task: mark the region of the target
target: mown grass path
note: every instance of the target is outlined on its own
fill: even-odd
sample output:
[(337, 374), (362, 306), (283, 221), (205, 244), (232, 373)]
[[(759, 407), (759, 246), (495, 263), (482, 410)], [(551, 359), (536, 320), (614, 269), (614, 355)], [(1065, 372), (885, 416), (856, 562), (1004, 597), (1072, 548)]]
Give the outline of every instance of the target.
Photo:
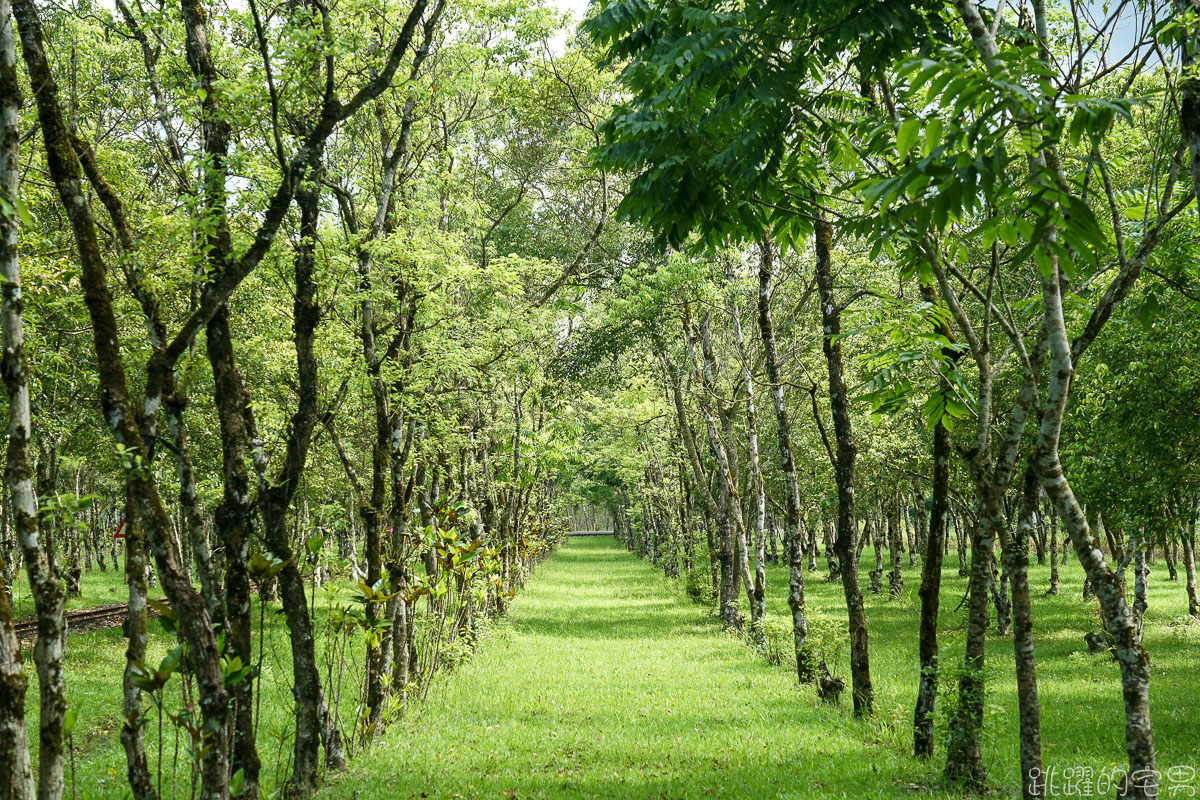
[(871, 728), (799, 691), (785, 671), (768, 665), (741, 642), (721, 633), (713, 618), (607, 536), (571, 540), (535, 573), (502, 624), (486, 637), (476, 658), (452, 675), (441, 677), (424, 707), (396, 726), (323, 793), (327, 798), (638, 798), (913, 797), (902, 776), (913, 766), (899, 763), (894, 749), (871, 745)]

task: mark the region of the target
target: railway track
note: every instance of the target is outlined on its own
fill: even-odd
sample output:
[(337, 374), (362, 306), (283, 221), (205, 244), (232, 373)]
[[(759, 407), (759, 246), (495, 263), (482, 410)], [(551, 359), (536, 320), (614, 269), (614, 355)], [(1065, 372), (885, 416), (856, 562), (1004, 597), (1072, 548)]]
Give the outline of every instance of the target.
[[(128, 603), (119, 603), (66, 612), (67, 634), (97, 630), (122, 625), (127, 612)], [(14, 626), (18, 639), (25, 641), (33, 641), (37, 635), (37, 620), (33, 617), (27, 617), (14, 621)]]

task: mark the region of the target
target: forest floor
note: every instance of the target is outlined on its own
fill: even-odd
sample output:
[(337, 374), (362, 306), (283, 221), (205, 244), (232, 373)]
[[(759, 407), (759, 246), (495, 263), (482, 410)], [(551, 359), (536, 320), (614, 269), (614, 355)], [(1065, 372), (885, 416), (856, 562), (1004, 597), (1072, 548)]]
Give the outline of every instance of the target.
[(871, 742), (869, 727), (795, 687), (790, 673), (772, 665), (735, 637), (722, 634), (710, 613), (609, 537), (573, 538), (531, 577), (503, 622), (490, 630), (475, 659), (438, 681), (427, 703), (397, 725), (323, 792), (324, 798), (621, 798), (912, 797), (925, 787), (910, 783), (891, 752)]

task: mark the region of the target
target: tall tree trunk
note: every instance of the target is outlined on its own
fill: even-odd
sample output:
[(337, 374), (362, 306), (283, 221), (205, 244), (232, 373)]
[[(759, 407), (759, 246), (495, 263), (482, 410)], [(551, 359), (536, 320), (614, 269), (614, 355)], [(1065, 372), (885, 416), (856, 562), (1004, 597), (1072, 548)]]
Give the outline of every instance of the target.
[[(214, 515), (217, 530), (225, 549), (225, 626), (227, 651), (246, 665), (253, 664), (250, 586), (248, 563), (252, 534), (251, 482), (246, 460), (251, 435), (247, 428), (250, 400), (235, 360), (228, 306), (222, 303), (206, 324), (206, 349), (214, 380), (214, 403), (219, 423), (222, 458), (223, 497)], [(204, 257), (210, 291), (234, 262), (232, 239), (227, 213), (227, 165), (231, 128), (229, 118), (220, 107), (217, 70), (210, 49), (209, 15), (201, 0), (180, 0), (181, 17), (186, 38), (186, 60), (200, 90), (200, 121), (205, 157), (199, 188), (203, 195)], [(240, 680), (229, 689), (234, 708), (231, 769), (242, 774), (244, 791), (251, 797), (257, 793), (260, 765), (255, 739), (253, 680)]]
[(288, 512), (302, 476), (317, 419), (317, 363), (314, 351), (315, 334), (321, 315), (315, 299), (314, 268), (319, 206), (319, 191), (313, 183), (306, 183), (295, 195), (300, 214), (300, 239), (293, 258), (296, 291), (293, 311), (299, 393), (298, 405), (290, 421), (282, 468), (272, 479), (264, 472), (260, 474), (259, 494), (264, 539), (273, 556), (285, 562), (278, 576), (285, 621), (289, 631), (293, 673), (293, 693), (296, 711), (292, 774), (288, 782), (291, 791), (304, 796), (316, 787), (320, 742), (327, 741), (327, 764), (336, 769), (342, 760), (340, 735), (330, 716), (321, 685), (315, 650), (315, 638), (302, 574), (290, 544), (286, 526)]
[(854, 472), (857, 449), (854, 441), (849, 400), (843, 372), (840, 336), (840, 314), (834, 294), (832, 256), (832, 228), (824, 218), (823, 213), (817, 212), (815, 224), (816, 279), (821, 304), (823, 328), (823, 350), (827, 364), (830, 400), (836, 444), (835, 475), (838, 503), (837, 529), (834, 548), (838, 558), (848, 615), (853, 703), (856, 716), (871, 716), (874, 694), (870, 676), (867, 626), (855, 551), (856, 522), (855, 513)]
[(715, 597), (720, 597), (720, 571), (719, 550), (713, 528), (721, 518), (721, 511), (709, 488), (708, 476), (705, 471), (690, 426), (682, 392), (682, 377), (679, 370), (669, 363), (663, 354), (659, 353), (675, 414), (680, 438), (684, 443), (694, 480), (694, 486), (700, 497), (705, 514), (704, 522), (712, 588)]
[[(246, 427), (249, 399), (235, 361), (227, 308), (221, 307), (207, 327), (207, 351), (214, 378), (214, 401), (220, 426), (224, 494), (214, 514), (216, 528), (225, 549), (225, 582), (226, 650), (246, 665), (253, 664), (253, 654), (249, 565), (250, 547), (253, 534), (250, 483), (245, 457), (251, 437)], [(235, 715), (231, 751), (231, 769), (235, 772), (241, 770), (246, 791), (256, 794), (260, 767), (255, 738), (253, 680), (240, 680), (230, 690)]]
[(1102, 614), (1120, 667), (1124, 706), (1125, 738), (1129, 767), (1124, 788), (1126, 796), (1139, 799), (1157, 797), (1158, 782), (1149, 703), (1150, 664), (1133, 611), (1128, 606), (1120, 580), (1106, 562), (1098, 540), (1063, 471), (1059, 456), (1059, 443), (1074, 366), (1071, 345), (1068, 339), (1063, 315), (1060, 273), (1051, 253), (1052, 267), (1049, 277), (1043, 279), (1043, 313), (1049, 341), (1049, 381), (1042, 408), (1042, 424), (1035, 447), (1033, 463), (1042, 486), (1057, 510), (1101, 606)]
[[(720, 600), (722, 621), (727, 628), (738, 628), (740, 617), (737, 608), (737, 567), (735, 553), (738, 536), (745, 529), (731, 461), (731, 452), (727, 445), (711, 403), (709, 395), (714, 393), (713, 385), (715, 365), (708, 328), (710, 318), (708, 314), (702, 319), (698, 336), (693, 330), (689, 308), (685, 303), (683, 325), (693, 371), (700, 386), (699, 403), (708, 433), (711, 453), (717, 465), (717, 474), (720, 496), (721, 529), (720, 560), (722, 568)], [(722, 406), (720, 424), (732, 421)], [(703, 351), (703, 360), (696, 354), (697, 338)]]
[(404, 595), (411, 581), (411, 575), (406, 565), (412, 553), (412, 545), (408, 532), (408, 499), (404, 478), (415, 434), (415, 418), (410, 417), (401, 437), (398, 418), (393, 424), (394, 428), (389, 450), (392, 487), (392, 501), (391, 518), (392, 536), (388, 564), (390, 591), (397, 593), (393, 605), (389, 610), (389, 617), (392, 621), (391, 689), (400, 693), (401, 702), (406, 702), (412, 667), (410, 653), (414, 633), (410, 623), (412, 610)]
[(1182, 560), (1184, 565), (1186, 589), (1188, 600), (1188, 614), (1200, 619), (1200, 595), (1197, 591), (1196, 558), (1195, 543), (1195, 522), (1192, 518), (1186, 521), (1181, 520), (1180, 529), (1180, 536), (1182, 543)]
[(985, 694), (984, 658), (989, 611), (989, 592), (995, 566), (995, 544), (998, 524), (1005, 524), (1000, 510), (1001, 498), (997, 497), (994, 487), (982, 469), (976, 481), (977, 491), (981, 496), (974, 529), (971, 535), (971, 559), (968, 586), (968, 617), (963, 671), (959, 680), (959, 702), (949, 725), (946, 774), (950, 779), (962, 781), (974, 788), (982, 787), (986, 781), (986, 772), (982, 758), (982, 734)]
[[(742, 539), (754, 543), (756, 556), (753, 582), (748, 581), (748, 592), (751, 610), (751, 639), (760, 644), (764, 641), (763, 622), (765, 610), (765, 570), (762, 543), (763, 532), (766, 525), (766, 497), (760, 461), (757, 415), (754, 400), (754, 386), (749, 355), (746, 349), (738, 309), (731, 297), (730, 307), (731, 319), (742, 369), (743, 390), (746, 395), (746, 427), (750, 480), (754, 501), (750, 530)], [(796, 539), (797, 556), (792, 560), (802, 563), (802, 542), (798, 533)], [(744, 564), (743, 569), (749, 574), (749, 564)], [(802, 577), (800, 591), (802, 597)]]
[[(65, 642), (64, 591), (53, 563), (48, 532), (40, 530), (31, 450), (32, 424), (28, 366), (25, 353), (22, 313), (23, 300), (18, 259), (17, 182), (17, 112), (20, 102), (11, 45), (0, 57), (0, 134), (3, 150), (0, 154), (0, 195), (12, 210), (0, 215), (0, 274), (3, 296), (2, 306), (3, 356), (0, 362), (8, 400), (8, 434), (6, 474), (17, 541), (23, 557), (37, 618), (37, 640), (33, 651), (39, 686), (39, 737), (37, 794), (40, 800), (58, 800), (63, 790), (63, 723), (66, 705), (62, 659)], [(0, 20), (7, 41), (11, 43), (12, 25), (6, 17)]]
[(869, 540), (872, 546), (874, 558), (874, 565), (869, 574), (870, 581), (869, 589), (872, 594), (878, 594), (882, 593), (883, 559), (882, 549), (884, 540), (884, 534), (883, 521), (873, 516), (869, 516), (864, 520), (863, 541)]
[(1052, 508), (1049, 515), (1050, 539), (1049, 551), (1050, 567), (1050, 582), (1046, 595), (1057, 596), (1060, 590), (1058, 524), (1057, 515)]
[(823, 517), (820, 521), (823, 533), (828, 574), (828, 580), (832, 582), (839, 579), (841, 571), (834, 544), (835, 539), (834, 528), (832, 521)]
[[(23, 669), (20, 644), (17, 638), (8, 597), (9, 585), (0, 578), (0, 761), (5, 767), (0, 773), (0, 800), (34, 800), (35, 792), (30, 761), (25, 716), (25, 703), (27, 680)], [(4, 33), (0, 32), (0, 59), (3, 59), (3, 39)], [(7, 11), (7, 3), (0, 1), (0, 13)], [(4, 102), (2, 96), (5, 90), (0, 87), (0, 103)], [(0, 185), (4, 182), (6, 176), (0, 175)], [(5, 28), (11, 29), (11, 25), (6, 23)], [(9, 49), (11, 54), (11, 34)]]
[(147, 589), (146, 585), (147, 559), (144, 527), (137, 514), (136, 499), (126, 486), (125, 539), (125, 575), (128, 607), (123, 629), (127, 641), (126, 660), (123, 678), (122, 722), (120, 737), (126, 756), (127, 775), (133, 796), (139, 800), (147, 800), (156, 797), (145, 752), (143, 731), (146, 721), (141, 690), (134, 680), (138, 666), (146, 659), (147, 639)]
[[(36, 535), (36, 498), (30, 511), (28, 448), (31, 421), (27, 367), (24, 351), (19, 262), (19, 225), (16, 211), (19, 200), (19, 156), (21, 91), (16, 66), (14, 35), (9, 0), (0, 0), (0, 197), (8, 210), (0, 215), (0, 278), (2, 282), (2, 307), (3, 353), (1, 363), (9, 402), (8, 485), (14, 502), (19, 500), (27, 506), (14, 514), (14, 522), (27, 527), (17, 529), (18, 536)], [(34, 793), (25, 718), (26, 677), (23, 670), (21, 648), (13, 626), (9, 596), (12, 571), (6, 567), (0, 592), (0, 766), (0, 800), (33, 800)], [(18, 472), (11, 471), (16, 459)]]
[[(789, 586), (788, 603), (792, 616), (793, 638), (799, 683), (804, 684), (813, 681), (814, 672), (807, 646), (808, 630), (805, 605), (803, 567), (800, 543), (803, 535), (798, 476), (792, 449), (790, 423), (778, 361), (776, 340), (770, 307), (770, 301), (774, 276), (774, 252), (770, 241), (764, 240), (760, 244), (758, 307), (758, 320), (763, 349), (765, 366), (776, 420), (777, 443), (784, 480), (785, 512), (784, 551), (787, 557), (789, 572)], [(815, 536), (810, 543), (810, 562), (815, 556)]]
[(998, 636), (1004, 637), (1008, 635), (1011, 628), (1012, 616), (1010, 588), (1010, 573), (1007, 561), (1002, 559), (998, 573), (994, 565), (992, 575), (991, 590), (996, 613), (996, 623)]
[(1040, 490), (1032, 467), (1025, 469), (1015, 535), (1010, 538), (1005, 528), (1000, 529), (1002, 551), (1012, 583), (1013, 639), (1016, 671), (1020, 737), (1020, 757), (1022, 781), (1022, 796), (1026, 800), (1046, 796), (1046, 783), (1043, 776), (1040, 719), (1034, 650), (1031, 599), (1028, 578), (1028, 558), (1029, 538), (1033, 530)]
[(921, 602), (919, 637), (920, 671), (918, 694), (914, 715), (914, 755), (919, 758), (930, 758), (933, 752), (933, 727), (940, 668), (939, 662), (938, 627), (942, 567), (945, 545), (949, 495), (951, 445), (949, 432), (940, 419), (933, 429), (933, 465), (932, 498), (928, 531), (926, 536), (922, 578), (918, 592)]
[(903, 593), (903, 580), (901, 551), (902, 547), (900, 523), (900, 496), (896, 494), (888, 501), (887, 514), (887, 531), (891, 569), (889, 575), (889, 596), (895, 598), (901, 597)]

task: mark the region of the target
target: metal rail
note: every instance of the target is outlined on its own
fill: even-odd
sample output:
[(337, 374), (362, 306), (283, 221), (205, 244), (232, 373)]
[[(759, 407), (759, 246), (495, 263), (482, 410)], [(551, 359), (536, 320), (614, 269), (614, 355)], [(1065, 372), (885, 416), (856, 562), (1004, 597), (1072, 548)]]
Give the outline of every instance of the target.
[[(66, 612), (67, 634), (75, 632), (72, 628), (83, 623), (112, 622), (104, 627), (114, 627), (122, 622), (127, 614), (128, 603), (119, 603)], [(33, 617), (27, 617), (14, 621), (14, 628), (19, 640), (30, 640), (37, 637), (37, 619)], [(93, 628), (86, 628), (82, 630), (88, 630)], [(155, 613), (148, 610), (150, 614)]]

